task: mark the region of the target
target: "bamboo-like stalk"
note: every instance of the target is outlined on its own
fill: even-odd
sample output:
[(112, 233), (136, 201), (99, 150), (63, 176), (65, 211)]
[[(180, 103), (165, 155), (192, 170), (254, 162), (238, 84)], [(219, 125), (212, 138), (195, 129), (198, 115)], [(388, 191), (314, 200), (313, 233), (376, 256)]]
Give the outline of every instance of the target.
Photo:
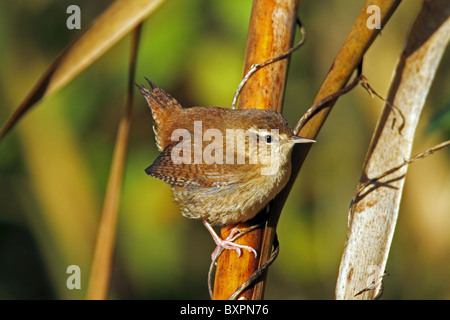
[(86, 299), (99, 300), (107, 299), (111, 275), (115, 244), (116, 242), (116, 227), (120, 201), (120, 193), (122, 186), (123, 173), (125, 165), (129, 136), (131, 126), (133, 106), (133, 93), (134, 87), (133, 83), (135, 75), (137, 52), (142, 24), (139, 24), (132, 33), (131, 49), (130, 58), (126, 104), (125, 113), (119, 125), (108, 184), (103, 207), (95, 249), (88, 290)]
[[(264, 62), (281, 54), (292, 46), (295, 28), (298, 0), (288, 0), (283, 2), (272, 0), (255, 0), (253, 4), (248, 34), (244, 70), (244, 76), (253, 64)], [(248, 80), (241, 92), (238, 107), (243, 109), (250, 108), (270, 109), (281, 112), (288, 67), (288, 58), (274, 63), (259, 70)], [(215, 279), (213, 299), (228, 299), (233, 293), (258, 267), (258, 259), (244, 249), (240, 259), (236, 253), (226, 249), (218, 260)], [(235, 242), (243, 243), (254, 248), (259, 252), (261, 241), (261, 229), (257, 229), (244, 235)], [(233, 227), (239, 227), (242, 231), (249, 227), (250, 223), (226, 226), (222, 228), (221, 236), (225, 239)], [(252, 299), (252, 291), (249, 287), (239, 298)]]
[[(397, 65), (384, 109), (377, 124), (365, 161), (360, 181), (349, 214), (349, 227), (336, 286), (336, 299), (373, 299), (381, 293), (382, 281), (398, 215), (401, 197), (408, 166), (402, 166), (393, 172), (389, 172), (410, 157), (416, 127), (435, 73), (450, 38), (450, 6), (446, 0), (425, 0), (408, 36), (406, 46)], [(376, 177), (385, 172), (391, 173), (373, 183), (369, 179)], [(392, 105), (403, 114), (403, 121), (399, 121), (397, 114), (393, 110)]]

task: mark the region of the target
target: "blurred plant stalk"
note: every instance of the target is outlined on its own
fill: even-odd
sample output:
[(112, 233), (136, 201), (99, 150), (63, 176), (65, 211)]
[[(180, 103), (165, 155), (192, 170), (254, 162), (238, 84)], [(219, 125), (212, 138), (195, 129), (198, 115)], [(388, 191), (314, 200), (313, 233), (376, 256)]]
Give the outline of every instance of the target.
[(87, 299), (96, 300), (102, 300), (107, 299), (110, 286), (111, 276), (116, 240), (117, 220), (120, 202), (123, 178), (123, 174), (125, 166), (130, 131), (131, 127), (133, 110), (133, 97), (135, 73), (140, 36), (142, 24), (139, 24), (134, 30), (132, 34), (128, 81), (125, 112), (123, 117), (119, 125), (107, 189), (97, 237), (87, 295)]
[(165, 0), (116, 0), (93, 22), (80, 37), (65, 48), (47, 69), (23, 101), (16, 109), (0, 130), (0, 141), (33, 106), (43, 98), (55, 93), (68, 83), (81, 72), (89, 66), (140, 23), (161, 4)]

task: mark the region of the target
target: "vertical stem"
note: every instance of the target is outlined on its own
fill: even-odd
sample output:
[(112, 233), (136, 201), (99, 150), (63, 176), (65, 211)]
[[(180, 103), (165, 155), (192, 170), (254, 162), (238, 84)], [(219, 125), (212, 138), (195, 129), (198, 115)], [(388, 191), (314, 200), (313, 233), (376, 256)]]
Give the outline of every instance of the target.
[(116, 235), (117, 216), (118, 216), (120, 193), (122, 185), (123, 169), (124, 171), (127, 150), (128, 140), (131, 125), (132, 115), (133, 95), (132, 93), (134, 88), (133, 83), (135, 71), (137, 52), (141, 27), (140, 23), (132, 34), (132, 38), (127, 95), (126, 108), (125, 113), (119, 125), (107, 189), (98, 232), (88, 290), (87, 299), (98, 300), (103, 300), (107, 298), (110, 282), (114, 252)]
[[(297, 9), (299, 1), (292, 0), (288, 1), (260, 0), (255, 0), (253, 5), (249, 27), (246, 49), (246, 54), (244, 68), (244, 75), (247, 73), (253, 64), (262, 63), (281, 54), (291, 47), (294, 39)], [(238, 108), (243, 109), (255, 108), (260, 109), (271, 109), (281, 113), (283, 102), (289, 59), (285, 59), (258, 70), (246, 83), (241, 93)]]
[[(254, 0), (252, 10), (248, 33), (244, 71), (244, 76), (252, 65), (266, 61), (281, 54), (291, 47), (293, 43), (297, 10), (299, 0), (288, 0), (284, 1), (270, 0)], [(272, 109), (281, 113), (288, 67), (288, 59), (284, 59), (259, 70), (252, 76), (242, 89), (238, 105), (242, 109), (254, 108), (265, 109)], [(228, 299), (233, 293), (258, 267), (259, 257), (255, 258), (253, 254), (243, 250), (241, 257), (239, 259), (235, 251), (225, 250), (218, 260), (215, 279), (213, 299)], [(260, 252), (263, 230), (258, 229), (239, 238), (236, 242), (250, 246)], [(251, 222), (223, 227), (221, 233), (224, 239), (234, 227), (239, 227), (242, 231), (251, 226)], [(252, 299), (253, 289), (249, 287), (239, 298)]]

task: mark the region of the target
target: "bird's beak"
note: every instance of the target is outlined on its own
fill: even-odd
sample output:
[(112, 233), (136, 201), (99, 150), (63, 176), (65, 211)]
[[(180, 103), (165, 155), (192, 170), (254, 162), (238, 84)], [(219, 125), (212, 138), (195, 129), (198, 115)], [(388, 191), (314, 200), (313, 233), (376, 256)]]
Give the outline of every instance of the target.
[(312, 143), (316, 142), (315, 140), (304, 138), (294, 135), (293, 135), (290, 140), (291, 142), (296, 143)]

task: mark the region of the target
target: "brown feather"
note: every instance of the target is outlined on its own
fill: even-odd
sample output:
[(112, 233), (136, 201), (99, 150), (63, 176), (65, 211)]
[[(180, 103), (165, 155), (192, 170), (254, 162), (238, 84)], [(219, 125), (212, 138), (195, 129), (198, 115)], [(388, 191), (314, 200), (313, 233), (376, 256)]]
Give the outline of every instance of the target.
[[(151, 90), (138, 86), (149, 104), (155, 123), (155, 135), (158, 147), (162, 151), (153, 164), (146, 169), (146, 173), (167, 183), (172, 187), (175, 201), (179, 206), (184, 216), (197, 219), (206, 219), (212, 224), (222, 225), (246, 221), (254, 217), (284, 187), (289, 178), (291, 167), (290, 156), (294, 143), (293, 134), (283, 116), (272, 110), (253, 109), (235, 110), (217, 107), (194, 107), (185, 109), (171, 96), (148, 80)], [(266, 142), (267, 152), (249, 148), (250, 142), (264, 142), (266, 137), (260, 130), (279, 130), (273, 133), (273, 142)], [(251, 133), (243, 136), (245, 140), (233, 140), (234, 152), (227, 159), (227, 153), (229, 130)], [(264, 174), (262, 170), (268, 167), (267, 163), (250, 163), (249, 159), (258, 159), (270, 159), (275, 169), (272, 174)], [(209, 142), (205, 137), (206, 132), (211, 133)], [(239, 157), (244, 158), (243, 163), (236, 163)], [(193, 161), (198, 157), (200, 152), (201, 161)], [(208, 156), (211, 162), (205, 161)]]

